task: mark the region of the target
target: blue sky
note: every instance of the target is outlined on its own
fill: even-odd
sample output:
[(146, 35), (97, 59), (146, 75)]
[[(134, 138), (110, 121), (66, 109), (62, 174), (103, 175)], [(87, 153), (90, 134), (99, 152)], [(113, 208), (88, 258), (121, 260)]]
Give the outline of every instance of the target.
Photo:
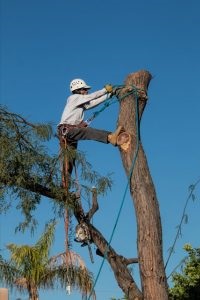
[[(168, 250), (172, 245), (188, 193), (188, 187), (200, 178), (199, 160), (200, 146), (199, 138), (200, 124), (199, 120), (200, 102), (199, 80), (200, 58), (200, 5), (198, 0), (141, 1), (127, 0), (104, 1), (34, 0), (1, 0), (1, 102), (14, 112), (19, 113), (33, 122), (52, 122), (55, 128), (59, 122), (69, 91), (69, 82), (75, 78), (83, 78), (92, 87), (92, 91), (100, 89), (107, 83), (122, 84), (128, 74), (144, 69), (148, 70), (153, 76), (149, 89), (149, 98), (143, 117), (141, 127), (142, 142), (147, 156), (149, 166), (158, 197), (163, 228), (163, 245), (165, 262), (169, 254)], [(79, 142), (79, 149), (84, 151), (96, 170), (104, 175), (113, 171), (113, 189), (106, 197), (99, 199), (100, 208), (94, 218), (94, 223), (108, 240), (112, 231), (125, 189), (126, 179), (118, 150), (112, 146), (89, 141)], [(136, 256), (136, 222), (131, 198), (127, 195), (112, 243), (117, 252), (126, 256)], [(184, 256), (183, 246), (187, 241), (195, 247), (199, 247), (198, 229), (200, 224), (199, 215), (199, 186), (195, 190), (197, 196), (194, 202), (190, 201), (187, 208), (188, 222), (182, 229), (182, 238), (178, 239), (175, 251), (170, 260), (167, 269), (167, 276)], [(0, 235), (1, 249), (9, 242), (17, 243), (34, 242), (42, 231), (43, 226), (39, 227), (36, 236), (14, 234), (15, 221), (21, 218), (14, 209), (6, 216), (2, 216), (0, 221), (1, 229)], [(111, 268), (105, 263), (96, 286), (97, 300), (110, 299), (113, 295), (120, 298), (123, 294), (116, 284)], [(111, 130), (115, 130), (118, 113), (117, 103), (103, 112), (93, 123), (93, 127)], [(80, 299), (80, 295), (75, 292), (68, 297), (64, 291), (41, 292), (41, 300), (51, 300), (57, 298), (61, 300), (68, 298), (74, 300)], [(74, 244), (75, 249), (84, 259), (96, 277), (102, 260), (95, 256), (95, 264), (90, 263), (87, 250)], [(63, 223), (58, 224), (53, 253), (63, 252), (64, 246)], [(48, 202), (45, 198), (37, 214), (39, 219), (43, 220), (49, 217)], [(52, 143), (50, 151), (54, 152), (58, 151), (58, 144)], [(14, 300), (20, 295), (14, 291), (9, 299)], [(138, 268), (134, 268), (135, 278), (139, 283)], [(23, 294), (22, 299), (28, 299)]]

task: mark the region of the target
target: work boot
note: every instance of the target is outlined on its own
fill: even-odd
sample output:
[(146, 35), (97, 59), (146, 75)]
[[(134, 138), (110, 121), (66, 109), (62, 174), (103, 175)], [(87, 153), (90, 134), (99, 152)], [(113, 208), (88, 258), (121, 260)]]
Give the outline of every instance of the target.
[(112, 133), (108, 135), (108, 142), (115, 146), (117, 145), (117, 137), (118, 137), (120, 133), (124, 131), (122, 126), (118, 126), (118, 127), (115, 132)]

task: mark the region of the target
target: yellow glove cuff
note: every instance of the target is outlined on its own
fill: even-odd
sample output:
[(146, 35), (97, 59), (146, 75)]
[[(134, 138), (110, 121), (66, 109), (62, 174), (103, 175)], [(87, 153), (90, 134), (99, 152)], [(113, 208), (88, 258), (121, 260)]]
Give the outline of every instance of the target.
[(112, 93), (113, 91), (113, 86), (111, 84), (107, 84), (104, 86), (106, 90), (108, 93)]

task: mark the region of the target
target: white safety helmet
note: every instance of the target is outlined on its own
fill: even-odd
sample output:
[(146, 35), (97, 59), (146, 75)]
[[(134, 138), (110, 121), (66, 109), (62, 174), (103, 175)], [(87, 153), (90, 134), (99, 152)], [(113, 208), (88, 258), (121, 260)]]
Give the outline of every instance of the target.
[(72, 92), (78, 89), (83, 88), (90, 89), (91, 87), (87, 85), (85, 81), (81, 79), (75, 79), (71, 81), (70, 86), (70, 91)]

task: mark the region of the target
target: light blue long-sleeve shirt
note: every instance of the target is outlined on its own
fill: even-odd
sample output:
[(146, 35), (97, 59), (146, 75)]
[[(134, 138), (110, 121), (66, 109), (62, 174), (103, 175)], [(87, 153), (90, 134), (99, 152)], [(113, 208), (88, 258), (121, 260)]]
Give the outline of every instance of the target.
[(67, 124), (76, 125), (83, 121), (84, 119), (84, 111), (88, 109), (90, 109), (98, 105), (106, 100), (111, 97), (111, 94), (107, 92), (105, 88), (87, 95), (76, 94), (72, 94), (72, 95), (68, 97), (61, 119), (60, 124)]

